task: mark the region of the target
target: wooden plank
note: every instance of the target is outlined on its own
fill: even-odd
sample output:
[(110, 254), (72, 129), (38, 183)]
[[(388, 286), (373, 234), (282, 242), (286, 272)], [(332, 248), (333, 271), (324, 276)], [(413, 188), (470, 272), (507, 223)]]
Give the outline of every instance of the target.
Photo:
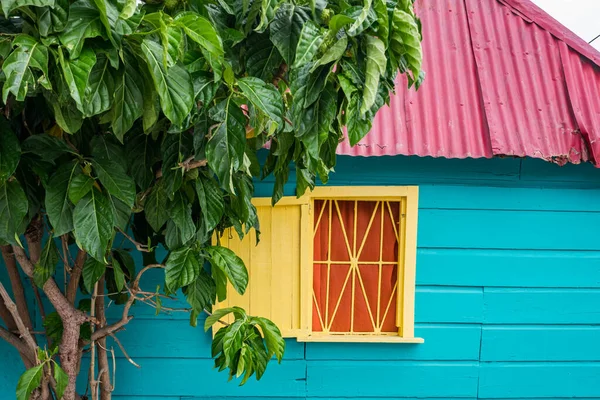
[(478, 367), (477, 363), (467, 362), (415, 362), (399, 361), (395, 362), (355, 361), (307, 361), (307, 397), (349, 397), (353, 398), (368, 397), (473, 397), (477, 395), (477, 387)]
[(490, 324), (600, 324), (600, 289), (522, 289), (484, 288), (484, 322)]
[[(163, 319), (151, 320), (142, 320), (134, 319), (127, 325), (125, 330), (116, 334), (131, 357), (135, 359), (148, 358), (178, 359), (183, 358), (211, 359), (210, 347), (212, 342), (211, 331), (205, 333), (201, 322), (197, 328), (190, 327), (188, 320), (167, 320)], [(304, 358), (304, 344), (291, 339), (286, 341), (285, 360), (295, 360)], [(116, 345), (113, 345), (117, 356), (122, 356)], [(156, 338), (161, 338), (158, 346)], [(108, 338), (110, 346), (113, 339)]]
[(479, 348), (481, 329), (480, 325), (435, 325), (421, 324), (415, 326), (415, 336), (426, 339), (424, 344), (344, 343), (306, 343), (306, 360), (312, 360), (427, 360), (457, 360), (466, 361), (479, 359)]
[(600, 211), (600, 204), (597, 200), (600, 196), (600, 189), (580, 189), (520, 187), (463, 186), (443, 185), (426, 185), (419, 185), (420, 195), (419, 209), (472, 209), (505, 210), (558, 211), (591, 211), (596, 212)]
[(14, 399), (17, 385), (20, 375), (25, 371), (25, 367), (17, 351), (12, 346), (0, 339), (0, 399)]
[[(124, 359), (117, 359), (117, 365), (118, 377), (114, 395), (127, 397), (132, 396), (181, 397), (191, 397), (201, 395), (201, 397), (229, 397), (244, 398), (253, 396), (260, 397), (266, 393), (274, 397), (304, 397), (306, 365), (304, 361), (283, 361), (281, 365), (274, 362), (269, 363), (266, 373), (258, 383), (253, 377), (241, 388), (235, 381), (228, 382), (228, 372), (219, 372), (213, 368), (214, 361), (206, 359), (174, 359), (167, 365), (164, 359), (145, 359), (141, 368), (136, 368)], [(80, 392), (85, 391), (86, 382), (80, 381), (78, 387)], [(84, 372), (88, 367), (88, 360), (81, 365)]]
[(553, 326), (541, 325), (539, 326), (483, 326), (481, 349), (481, 361), (600, 361), (600, 326)]
[[(600, 225), (600, 213), (581, 212), (521, 211), (481, 210), (420, 210), (418, 243), (421, 248), (467, 248), (522, 249), (573, 250), (600, 250), (600, 241), (596, 240), (594, 227)], [(561, 229), (576, 228), (577, 234), (564, 234)]]
[(572, 184), (575, 182), (581, 182), (591, 186), (595, 184), (596, 188), (600, 183), (598, 180), (598, 170), (592, 164), (586, 163), (578, 165), (569, 164), (561, 166), (538, 159), (524, 158), (521, 164), (520, 178), (524, 183), (533, 182), (559, 182), (567, 184)]
[(480, 370), (479, 398), (509, 398), (520, 399), (533, 397), (546, 398), (553, 398), (600, 397), (600, 363), (483, 363)]
[(480, 288), (451, 288), (423, 286), (417, 286), (415, 305), (415, 321), (418, 323), (480, 323), (483, 319), (483, 290)]
[(473, 286), (500, 287), (509, 287), (600, 288), (600, 252), (526, 250), (448, 249), (419, 249), (417, 255), (417, 285)]

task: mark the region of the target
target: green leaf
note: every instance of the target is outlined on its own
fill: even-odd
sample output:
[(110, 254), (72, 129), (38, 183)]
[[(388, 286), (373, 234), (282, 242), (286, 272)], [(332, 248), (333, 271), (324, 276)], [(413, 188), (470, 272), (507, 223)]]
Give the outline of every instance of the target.
[(167, 207), (167, 202), (168, 198), (161, 180), (152, 189), (145, 203), (144, 214), (148, 223), (155, 232), (159, 232), (162, 227), (169, 218), (169, 215)]
[(407, 69), (411, 71), (415, 81), (419, 76), (421, 71), (422, 61), (422, 50), (420, 41), (421, 37), (415, 17), (406, 12), (396, 8), (394, 11), (392, 21), (392, 30), (390, 38), (390, 48), (398, 60), (396, 62), (401, 68), (402, 73), (404, 69), (402, 65), (406, 65)]
[(104, 262), (108, 243), (112, 236), (114, 223), (114, 213), (109, 198), (95, 188), (76, 204), (73, 214), (74, 232), (78, 246), (89, 253), (93, 257), (98, 260)]
[(123, 167), (126, 165), (125, 157), (125, 153), (122, 145), (115, 139), (113, 135), (95, 135), (91, 141), (91, 152), (94, 159), (98, 160), (103, 159), (101, 160), (111, 161), (120, 165)]
[(53, 376), (56, 383), (56, 387), (55, 391), (58, 399), (61, 399), (63, 396), (69, 381), (69, 377), (63, 369), (55, 362), (54, 365), (54, 372)]
[(117, 43), (113, 37), (112, 31), (118, 16), (116, 8), (109, 0), (93, 0), (100, 14), (100, 19), (103, 25), (104, 25), (105, 31), (112, 43), (116, 45)]
[(333, 16), (329, 22), (329, 26), (330, 30), (334, 33), (336, 33), (343, 27), (356, 21), (352, 18), (344, 14), (338, 14)]
[(367, 54), (366, 69), (366, 77), (363, 94), (363, 101), (360, 110), (361, 115), (363, 115), (374, 105), (379, 85), (380, 76), (385, 74), (386, 70), (387, 60), (385, 53), (385, 45), (380, 39), (366, 34), (366, 50)]
[(236, 320), (230, 325), (226, 328), (226, 332), (223, 338), (223, 352), (226, 358), (226, 364), (230, 364), (233, 360), (236, 354), (242, 346), (244, 333), (245, 330), (244, 321), (240, 320)]
[(223, 193), (218, 186), (215, 181), (202, 175), (201, 174), (195, 183), (196, 191), (198, 198), (206, 232), (212, 231), (220, 221), (222, 217), (224, 209)]
[(0, 139), (0, 182), (4, 181), (14, 174), (18, 166), (21, 154), (21, 147), (17, 137), (13, 132), (8, 122), (4, 117), (0, 117), (0, 128), (1, 132)]
[(142, 50), (147, 60), (154, 83), (159, 95), (161, 106), (166, 117), (174, 124), (181, 124), (191, 111), (194, 98), (193, 87), (189, 73), (182, 67), (178, 65), (174, 65), (167, 71), (162, 61), (162, 55), (163, 49), (161, 45), (149, 39), (145, 39), (142, 43)]
[(51, 105), (54, 112), (54, 116), (57, 123), (64, 131), (71, 134), (75, 134), (81, 127), (83, 123), (83, 114), (78, 110), (74, 101), (70, 97), (66, 102), (61, 99), (53, 92), (45, 91), (44, 96), (47, 102)]
[(88, 257), (84, 264), (82, 273), (84, 285), (88, 292), (91, 293), (93, 292), (94, 286), (98, 281), (104, 274), (106, 270), (106, 264), (92, 257)]
[(196, 315), (191, 320), (193, 326), (196, 326), (197, 316), (210, 306), (216, 302), (216, 289), (215, 282), (208, 273), (201, 269), (199, 274), (195, 281), (184, 288), (183, 292), (189, 305), (192, 307), (192, 312)]
[(377, 36), (384, 44), (387, 49), (389, 37), (389, 15), (387, 7), (386, 0), (374, 0), (374, 9), (377, 16), (377, 22), (378, 26), (377, 31)]
[(270, 26), (270, 36), (273, 43), (279, 51), (288, 65), (292, 65), (294, 61), (296, 50), (303, 26), (310, 18), (310, 9), (306, 7), (295, 6), (291, 3), (285, 2), (280, 5)]
[(117, 290), (119, 291), (123, 290), (123, 289), (125, 285), (125, 276), (123, 271), (120, 266), (119, 262), (113, 257), (112, 261), (112, 265), (115, 283)]
[(129, 140), (126, 144), (126, 151), (129, 156), (128, 158), (129, 166), (129, 172), (133, 177), (138, 186), (143, 190), (147, 189), (152, 182), (155, 176), (153, 166), (155, 155), (155, 144), (150, 135), (140, 133)]
[(215, 310), (213, 313), (206, 318), (204, 328), (206, 332), (214, 324), (227, 315), (231, 313), (239, 313), (244, 311), (238, 307), (230, 307), (228, 308), (223, 308)]
[(69, 0), (56, 0), (54, 7), (49, 7), (37, 8), (36, 11), (38, 18), (38, 25), (41, 36), (47, 36), (52, 33), (60, 32), (65, 28), (68, 18)]
[(355, 36), (361, 33), (364, 29), (363, 25), (367, 20), (367, 19), (371, 10), (372, 0), (363, 0), (363, 7), (360, 13), (350, 27), (348, 28), (347, 32), (349, 36)]
[(31, 6), (40, 7), (54, 7), (55, 3), (55, 0), (2, 0), (2, 8), (4, 13), (7, 18), (11, 11), (19, 7)]
[(196, 228), (192, 216), (191, 204), (187, 200), (182, 192), (178, 191), (174, 196), (173, 200), (168, 207), (169, 211), (169, 215), (174, 224), (177, 229), (178, 236), (181, 240), (181, 244), (185, 244), (193, 238), (196, 232)]
[(269, 359), (274, 354), (280, 363), (284, 354), (285, 348), (285, 341), (283, 338), (279, 329), (273, 322), (266, 318), (258, 317), (253, 317), (251, 322), (256, 324), (260, 326), (262, 333), (266, 343), (269, 354)]
[(259, 109), (267, 115), (278, 124), (279, 127), (283, 127), (284, 123), (283, 117), (284, 111), (284, 107), (281, 96), (277, 89), (271, 83), (267, 83), (258, 78), (252, 77), (246, 77), (238, 80), (238, 84), (244, 95)]
[(19, 230), (28, 210), (28, 201), (24, 191), (18, 181), (14, 180), (0, 184), (0, 239), (13, 244), (17, 244), (16, 235), (20, 234)]
[(329, 48), (327, 50), (319, 60), (315, 63), (310, 72), (313, 72), (318, 66), (325, 65), (331, 62), (335, 62), (339, 60), (343, 55), (346, 50), (348, 43), (348, 39), (346, 35), (343, 35)]
[(109, 201), (110, 201), (114, 216), (114, 226), (122, 230), (125, 230), (131, 218), (132, 208), (117, 198), (109, 194)]
[(102, 35), (102, 23), (100, 19), (100, 14), (97, 8), (91, 4), (89, 0), (78, 0), (69, 6), (69, 15), (67, 24), (59, 38), (62, 44), (68, 49), (71, 59), (77, 58), (81, 52), (85, 39), (97, 37)]
[(111, 126), (114, 133), (117, 138), (122, 141), (125, 134), (130, 130), (134, 123), (143, 113), (143, 83), (140, 75), (133, 63), (135, 62), (133, 57), (126, 57), (125, 65), (120, 74), (116, 79), (116, 83), (114, 97), (114, 103), (112, 109), (112, 119)]
[(222, 186), (232, 192), (234, 191), (233, 187), (232, 176), (233, 172), (242, 165), (246, 139), (245, 132), (246, 119), (240, 107), (233, 101), (231, 95), (210, 110), (211, 118), (219, 122), (207, 144), (206, 152), (209, 165), (216, 174)]
[(135, 13), (137, 9), (137, 0), (124, 0), (124, 4), (119, 16), (122, 19), (126, 19), (124, 20), (131, 18)]
[(175, 293), (180, 288), (188, 285), (195, 281), (200, 273), (201, 266), (198, 253), (188, 247), (184, 247), (171, 252), (167, 260), (165, 268), (165, 283), (166, 287), (171, 293)]
[(83, 49), (78, 58), (72, 61), (66, 60), (61, 49), (58, 50), (59, 59), (63, 74), (71, 95), (77, 106), (80, 111), (84, 112), (85, 92), (88, 85), (88, 80), (92, 69), (96, 63), (96, 54), (89, 48)]
[(337, 102), (336, 93), (330, 83), (322, 93), (317, 103), (305, 111), (302, 122), (298, 128), (298, 135), (305, 145), (308, 153), (314, 160), (320, 159), (320, 151), (322, 146), (328, 138), (330, 129), (336, 117), (337, 109)]
[(246, 69), (249, 75), (259, 78), (265, 81), (271, 81), (281, 64), (283, 59), (278, 50), (271, 41), (268, 33), (251, 35), (247, 41), (248, 51), (246, 61)]
[(34, 282), (38, 287), (42, 288), (48, 279), (52, 276), (59, 261), (59, 253), (53, 238), (49, 237), (47, 240), (41, 253), (39, 262), (35, 265), (33, 278)]
[(47, 214), (54, 231), (54, 237), (60, 236), (73, 230), (73, 207), (69, 201), (68, 192), (72, 180), (80, 173), (81, 169), (77, 163), (62, 164), (55, 173), (51, 177), (48, 183), (46, 190), (45, 206)]
[(218, 268), (225, 273), (234, 288), (239, 294), (243, 295), (246, 289), (248, 282), (248, 272), (241, 258), (236, 255), (232, 250), (221, 246), (212, 246), (206, 249), (210, 257), (209, 260), (214, 268)]
[(220, 37), (209, 20), (194, 12), (182, 12), (175, 17), (175, 24), (181, 27), (188, 36), (191, 39), (204, 49), (212, 54), (215, 58), (220, 59), (223, 57), (224, 53), (222, 42)]
[(120, 165), (115, 162), (101, 158), (92, 160), (92, 163), (94, 169), (97, 174), (100, 181), (110, 194), (121, 200), (130, 207), (133, 207), (136, 194), (135, 184), (133, 180)]
[[(16, 47), (4, 61), (2, 66), (6, 79), (2, 91), (3, 102), (6, 103), (9, 93), (11, 93), (16, 97), (17, 101), (24, 101), (29, 91), (35, 89), (38, 83), (49, 89), (51, 88), (48, 78), (48, 49), (31, 36), (22, 34), (15, 37), (12, 44)], [(41, 75), (36, 74), (36, 71), (41, 72)]]
[(173, 198), (173, 194), (180, 188), (183, 182), (184, 169), (179, 164), (186, 159), (190, 153), (193, 146), (193, 136), (187, 132), (178, 132), (166, 135), (161, 146), (162, 158), (162, 169), (164, 185), (165, 190), (169, 198)]
[(71, 181), (68, 191), (68, 196), (70, 200), (73, 204), (77, 204), (92, 188), (94, 183), (94, 179), (87, 175), (83, 174), (77, 174)]
[(33, 367), (25, 371), (20, 377), (17, 386), (16, 392), (16, 396), (17, 400), (29, 400), (32, 392), (40, 385), (43, 373), (44, 364), (40, 364)]
[(325, 37), (320, 32), (318, 27), (311, 21), (307, 21), (302, 28), (302, 29), (297, 46), (295, 59), (293, 67), (296, 68), (312, 61)]
[(42, 160), (52, 162), (54, 161), (60, 156), (67, 153), (77, 154), (75, 150), (70, 147), (62, 140), (44, 133), (40, 134), (36, 134), (26, 138), (22, 145), (22, 149), (23, 153), (31, 153), (39, 156)]
[(350, 145), (354, 146), (368, 133), (371, 128), (371, 121), (360, 116), (359, 109), (359, 99), (357, 94), (353, 94), (346, 110), (346, 114), (347, 128)]
[(113, 97), (115, 94), (115, 81), (109, 58), (102, 54), (97, 54), (97, 62), (94, 66), (89, 75), (88, 83), (85, 88), (85, 100), (83, 104), (83, 114), (87, 117), (100, 114), (110, 109), (113, 102)]

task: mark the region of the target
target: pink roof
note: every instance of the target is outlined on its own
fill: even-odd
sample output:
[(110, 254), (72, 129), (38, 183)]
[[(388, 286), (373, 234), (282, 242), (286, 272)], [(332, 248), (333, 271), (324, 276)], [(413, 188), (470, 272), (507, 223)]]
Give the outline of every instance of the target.
[(423, 40), (425, 81), (418, 91), (406, 90), (406, 78), (400, 77), (397, 83), (397, 93), (378, 114), (371, 132), (352, 149), (346, 141), (339, 146), (338, 153), (357, 156), (411, 155), (453, 158), (506, 156), (535, 157), (558, 163), (590, 161), (600, 165), (600, 53), (548, 15), (528, 0), (417, 0), (417, 11), (423, 22)]

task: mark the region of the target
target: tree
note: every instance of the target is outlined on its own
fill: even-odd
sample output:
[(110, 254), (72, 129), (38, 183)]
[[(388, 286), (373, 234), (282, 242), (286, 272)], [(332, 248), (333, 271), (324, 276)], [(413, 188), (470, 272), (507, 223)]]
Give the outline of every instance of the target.
[[(353, 146), (369, 131), (375, 112), (388, 101), (398, 72), (407, 74), (410, 85), (422, 82), (420, 27), (411, 0), (154, 0), (140, 4), (135, 0), (1, 0), (4, 17), (0, 17), (0, 51), (2, 98), (0, 125), (0, 234), (4, 264), (10, 278), (12, 296), (0, 281), (0, 337), (16, 347), (27, 369), (17, 385), (17, 399), (78, 398), (75, 387), (83, 352), (91, 354), (88, 389), (92, 399), (110, 399), (112, 390), (106, 345), (132, 318), (129, 312), (134, 302), (150, 304), (159, 311), (172, 311), (166, 305), (180, 290), (188, 301), (191, 325), (195, 326), (201, 313), (207, 312), (206, 330), (230, 313), (235, 321), (220, 328), (214, 337), (212, 351), (216, 366), (244, 382), (253, 375), (259, 380), (273, 355), (280, 361), (286, 346), (277, 327), (265, 318), (250, 316), (238, 307), (210, 312), (212, 305), (226, 297), (228, 284), (243, 294), (249, 278), (242, 260), (218, 242), (225, 229), (233, 228), (241, 238), (253, 228), (259, 234), (259, 222), (252, 202), (254, 177), (274, 175), (273, 203), (282, 196), (291, 165), (295, 170), (298, 196), (314, 186), (317, 176), (324, 184), (335, 164), (335, 151), (345, 128)], [(164, 270), (164, 285), (161, 289), (141, 288), (140, 279), (150, 269)], [(107, 297), (122, 307), (122, 319), (106, 322)], [(34, 334), (30, 307), (36, 307), (43, 317), (45, 335)], [(36, 304), (26, 302), (25, 287), (31, 284)], [(143, 266), (134, 265), (132, 254), (143, 254)], [(266, 146), (268, 155), (261, 166), (257, 154)]]

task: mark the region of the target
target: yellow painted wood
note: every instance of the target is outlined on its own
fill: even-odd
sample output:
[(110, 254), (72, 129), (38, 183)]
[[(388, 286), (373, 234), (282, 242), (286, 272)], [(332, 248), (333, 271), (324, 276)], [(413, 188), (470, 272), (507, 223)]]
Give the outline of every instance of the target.
[[(243, 308), (251, 315), (267, 317), (277, 324), (284, 337), (295, 337), (307, 333), (308, 321), (304, 321), (304, 328), (302, 328), (301, 297), (302, 271), (301, 250), (305, 247), (300, 238), (310, 234), (308, 228), (302, 226), (302, 207), (308, 212), (308, 198), (301, 204), (296, 201), (283, 201), (272, 207), (270, 203), (260, 198), (253, 202), (257, 208), (261, 231), (260, 242), (256, 246), (256, 234), (253, 229), (241, 242), (233, 229), (227, 230), (221, 239), (221, 245), (228, 247), (241, 257), (249, 272), (249, 282), (245, 295), (241, 296), (235, 292), (232, 286), (228, 284), (228, 298), (216, 306), (216, 308), (239, 306)], [(312, 280), (312, 271), (305, 270), (306, 279)], [(306, 249), (312, 256), (312, 245)], [(233, 317), (228, 317), (225, 322), (231, 322)], [(306, 258), (305, 263), (310, 263), (310, 258)], [(214, 332), (221, 327), (216, 325)], [(312, 237), (307, 242), (312, 244)], [(303, 228), (306, 232), (302, 233)]]
[[(253, 198), (261, 224), (261, 242), (255, 247), (255, 233), (250, 233), (241, 242), (233, 230), (226, 232), (220, 243), (236, 252), (246, 264), (249, 271), (249, 284), (245, 296), (240, 296), (230, 286), (227, 299), (216, 307), (242, 306), (249, 314), (268, 317), (279, 326), (284, 337), (296, 337), (299, 341), (423, 343), (423, 339), (414, 337), (414, 306), (416, 263), (416, 246), (418, 199), (418, 187), (317, 187), (310, 193), (300, 198), (284, 197), (272, 208), (270, 198)], [(325, 315), (318, 315), (325, 332), (311, 332), (314, 295), (313, 288), (313, 255), (314, 233), (324, 213), (328, 212), (330, 225), (335, 212), (341, 222), (345, 247), (349, 253), (351, 267), (345, 283), (351, 282), (353, 299), (357, 290), (367, 298), (357, 262), (369, 232), (366, 232), (361, 244), (357, 243), (356, 221), (354, 221), (354, 238), (351, 244), (337, 202), (341, 200), (370, 201), (378, 202), (367, 228), (369, 230), (378, 209), (382, 211), (381, 218), (394, 218), (390, 202), (400, 203), (400, 220), (393, 226), (399, 243), (398, 266), (398, 281), (393, 290), (392, 297), (384, 309), (380, 309), (379, 300), (375, 316), (369, 315), (375, 332), (367, 334), (355, 332), (328, 332), (337, 310), (337, 303), (330, 317), (326, 307)], [(381, 332), (380, 321), (384, 320), (395, 296), (397, 307), (396, 323), (399, 333)], [(314, 200), (326, 200), (315, 225)], [(331, 269), (331, 264), (338, 264), (335, 260), (320, 261)], [(379, 267), (391, 263), (382, 261), (380, 256)]]
[(306, 336), (300, 336), (296, 339), (300, 342), (346, 342), (369, 343), (424, 343), (424, 338), (412, 337), (406, 338), (393, 334), (390, 335), (382, 333), (370, 335), (344, 335), (340, 334), (338, 335), (329, 333), (327, 334), (317, 334), (316, 333)]
[(405, 220), (404, 241), (404, 257), (402, 261), (403, 269), (403, 296), (402, 319), (402, 330), (399, 334), (403, 337), (414, 337), (414, 331), (415, 290), (416, 280), (416, 263), (417, 241), (418, 213), (418, 187), (410, 187), (407, 195), (403, 203), (406, 203), (406, 212), (401, 218)]

